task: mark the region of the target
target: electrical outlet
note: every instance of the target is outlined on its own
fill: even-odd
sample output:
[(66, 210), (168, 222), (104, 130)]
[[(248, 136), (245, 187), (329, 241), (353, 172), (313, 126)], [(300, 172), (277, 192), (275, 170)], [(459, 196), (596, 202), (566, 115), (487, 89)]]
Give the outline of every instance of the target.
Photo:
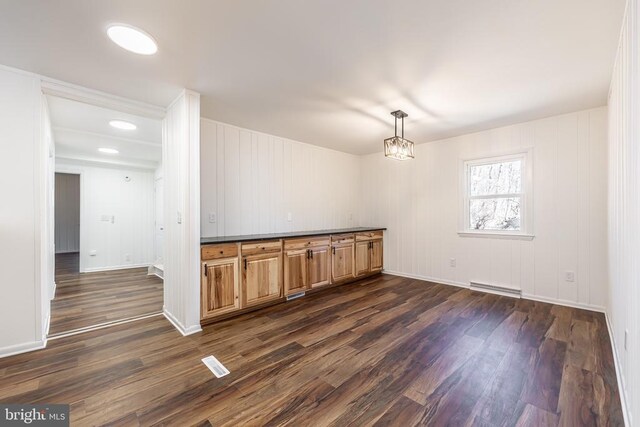
[(629, 332), (628, 330), (625, 330), (624, 335), (624, 346), (625, 352), (628, 348), (628, 344)]
[(91, 250), (89, 253), (89, 255), (93, 257), (97, 255), (97, 251), (95, 250)]
[(177, 211), (177, 223), (180, 224), (182, 223), (182, 213), (179, 211)]
[(455, 269), (456, 265), (456, 259), (454, 258), (450, 258), (449, 263), (450, 267), (454, 267)]
[(216, 223), (217, 218), (216, 217), (216, 213), (212, 212), (210, 212), (209, 215), (209, 223)]
[(287, 221), (290, 222), (292, 221), (292, 214), (293, 213), (289, 212), (287, 214)]
[(575, 280), (575, 273), (572, 271), (565, 271), (565, 281), (568, 282), (574, 282)]

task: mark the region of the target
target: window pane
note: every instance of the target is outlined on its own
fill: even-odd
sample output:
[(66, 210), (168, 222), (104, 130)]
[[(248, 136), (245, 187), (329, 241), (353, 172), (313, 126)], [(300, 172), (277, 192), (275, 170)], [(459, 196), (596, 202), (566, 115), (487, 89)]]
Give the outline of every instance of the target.
[(473, 166), (469, 166), (469, 195), (473, 196), (521, 193), (521, 172), (522, 160), (511, 160), (497, 163)]
[(521, 230), (521, 224), (520, 197), (513, 198), (471, 199), (469, 205), (470, 221), (469, 228), (473, 230), (510, 230), (517, 231)]

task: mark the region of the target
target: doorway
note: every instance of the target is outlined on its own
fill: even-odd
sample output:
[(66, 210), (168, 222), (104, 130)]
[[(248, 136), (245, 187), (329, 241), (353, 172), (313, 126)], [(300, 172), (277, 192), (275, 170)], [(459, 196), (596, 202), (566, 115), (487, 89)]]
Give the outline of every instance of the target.
[(54, 221), (55, 259), (55, 294), (51, 304), (51, 319), (49, 333), (50, 338), (86, 331), (161, 313), (163, 304), (162, 226), (157, 226), (162, 217), (162, 120), (139, 116), (70, 99), (47, 95), (55, 150)]
[(80, 174), (55, 173), (55, 200), (54, 204), (55, 210), (55, 222), (54, 227), (56, 275), (66, 275), (79, 273), (80, 231)]

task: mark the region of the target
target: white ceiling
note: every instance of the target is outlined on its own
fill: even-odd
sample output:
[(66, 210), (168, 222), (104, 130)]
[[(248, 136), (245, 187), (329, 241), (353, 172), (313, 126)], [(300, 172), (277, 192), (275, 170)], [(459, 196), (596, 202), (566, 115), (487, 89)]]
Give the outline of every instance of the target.
[[(151, 168), (156, 168), (162, 158), (162, 124), (161, 120), (137, 116), (53, 96), (47, 96), (47, 102), (50, 112), (57, 158), (63, 158), (117, 165)], [(116, 129), (110, 126), (108, 122), (115, 119), (124, 120), (135, 124), (138, 128), (130, 131)], [(119, 155), (99, 153), (98, 148), (111, 148), (119, 150)]]
[[(276, 1), (148, 0), (72, 1), (0, 0), (0, 63), (40, 73), (47, 76), (164, 107), (185, 87), (202, 93), (202, 116), (273, 134), (354, 153), (367, 153), (382, 150), (382, 139), (393, 134), (392, 110), (402, 109), (409, 113), (405, 135), (417, 143), (566, 112), (605, 105), (625, 0), (405, 0), (392, 2), (387, 0), (284, 0)], [(151, 32), (160, 45), (158, 54), (148, 57), (132, 54), (111, 43), (104, 33), (108, 23), (125, 22)]]

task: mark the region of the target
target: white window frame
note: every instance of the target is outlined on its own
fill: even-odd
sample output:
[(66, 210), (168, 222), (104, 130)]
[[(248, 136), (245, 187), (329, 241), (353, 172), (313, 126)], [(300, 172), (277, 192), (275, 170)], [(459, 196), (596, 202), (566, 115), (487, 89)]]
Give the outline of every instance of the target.
[[(471, 159), (462, 159), (460, 163), (460, 210), (458, 235), (462, 237), (474, 237), (530, 240), (534, 238), (533, 229), (533, 157), (532, 148), (513, 152), (497, 154)], [(520, 197), (521, 207), (521, 230), (479, 230), (471, 229), (469, 221), (470, 215), (469, 208), (471, 198), (495, 198), (496, 195), (469, 197), (469, 167), (518, 160), (522, 161), (521, 193), (507, 194), (500, 194), (499, 197)]]

